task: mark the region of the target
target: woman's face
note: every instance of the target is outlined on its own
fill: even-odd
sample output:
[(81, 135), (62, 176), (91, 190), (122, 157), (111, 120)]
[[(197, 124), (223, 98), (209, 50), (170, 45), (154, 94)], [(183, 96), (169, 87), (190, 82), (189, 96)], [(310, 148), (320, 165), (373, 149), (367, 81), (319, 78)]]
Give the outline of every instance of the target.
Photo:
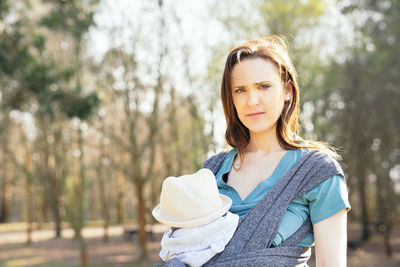
[(278, 69), (274, 64), (265, 59), (259, 58), (253, 58), (249, 59), (245, 59), (234, 66), (231, 74), (232, 84), (232, 93), (234, 105), (240, 120), (249, 130), (251, 134), (257, 134), (271, 131), (275, 131), (276, 125), (284, 106), (284, 102), (291, 97), (289, 90), (285, 90), (282, 85)]

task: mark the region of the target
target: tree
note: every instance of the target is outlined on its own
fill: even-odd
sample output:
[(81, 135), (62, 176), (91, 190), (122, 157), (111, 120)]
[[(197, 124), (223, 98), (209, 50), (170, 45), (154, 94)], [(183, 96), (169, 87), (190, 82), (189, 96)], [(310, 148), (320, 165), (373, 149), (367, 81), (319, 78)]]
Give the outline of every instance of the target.
[[(324, 125), (332, 124), (330, 128), (336, 128), (336, 142), (344, 144), (345, 151), (344, 158), (350, 178), (350, 187), (357, 190), (360, 208), (360, 218), (363, 228), (362, 240), (367, 241), (371, 235), (368, 225), (373, 221), (385, 224), (385, 246), (387, 255), (391, 256), (390, 235), (396, 220), (396, 194), (394, 190), (394, 182), (390, 177), (390, 172), (399, 162), (398, 148), (400, 144), (399, 135), (399, 114), (398, 103), (400, 99), (399, 91), (395, 84), (400, 81), (397, 74), (399, 67), (398, 60), (399, 48), (393, 40), (400, 35), (397, 25), (400, 9), (400, 5), (395, 1), (352, 1), (350, 2), (341, 2), (342, 11), (354, 25), (355, 33), (355, 41), (352, 46), (346, 49), (346, 60), (342, 62), (333, 58), (332, 64), (328, 67), (323, 86), (327, 93), (324, 99), (326, 106), (320, 111), (329, 116)], [(371, 192), (376, 192), (377, 203), (373, 211), (369, 205)], [(371, 185), (376, 185), (376, 190), (372, 190)]]
[[(81, 122), (77, 130), (77, 142), (79, 153), (79, 168), (78, 181), (74, 186), (74, 196), (79, 209), (73, 209), (69, 209), (69, 214), (72, 219), (72, 225), (75, 231), (76, 238), (79, 239), (81, 247), (81, 266), (87, 266), (87, 258), (86, 243), (81, 233), (85, 223), (84, 209), (85, 181), (86, 179), (84, 161), (83, 136), (82, 130), (86, 127), (83, 121), (88, 120), (98, 104), (98, 96), (94, 93), (88, 93), (83, 87), (83, 76), (81, 59), (84, 46), (84, 37), (90, 26), (94, 25), (93, 17), (98, 1), (93, 0), (84, 2), (76, 1), (44, 1), (52, 4), (51, 9), (48, 15), (40, 19), (40, 25), (44, 26), (53, 31), (68, 34), (67, 38), (73, 45), (73, 53), (72, 62), (67, 60), (66, 62), (69, 66), (69, 78), (73, 78), (65, 87), (56, 92), (53, 99), (57, 101), (59, 110), (69, 118), (76, 118)], [(76, 210), (77, 214), (73, 213)]]

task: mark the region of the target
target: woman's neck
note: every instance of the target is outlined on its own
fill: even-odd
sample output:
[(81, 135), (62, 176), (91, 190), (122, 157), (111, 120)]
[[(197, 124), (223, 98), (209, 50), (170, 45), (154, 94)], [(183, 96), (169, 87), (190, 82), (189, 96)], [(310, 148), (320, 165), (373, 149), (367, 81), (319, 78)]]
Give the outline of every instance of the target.
[(250, 141), (248, 145), (247, 144), (246, 152), (264, 152), (268, 154), (271, 152), (283, 151), (284, 149), (280, 146), (276, 133), (276, 128), (275, 128), (271, 131), (267, 131), (259, 133), (250, 132)]

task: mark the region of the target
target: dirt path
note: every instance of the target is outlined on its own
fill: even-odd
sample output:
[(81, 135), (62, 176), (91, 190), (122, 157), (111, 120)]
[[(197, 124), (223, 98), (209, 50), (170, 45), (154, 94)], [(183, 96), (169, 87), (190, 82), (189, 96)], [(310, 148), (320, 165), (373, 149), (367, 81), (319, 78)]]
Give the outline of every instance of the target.
[[(37, 266), (35, 267), (54, 266), (79, 266), (79, 244), (73, 238), (73, 229), (62, 229), (62, 238), (54, 239), (55, 232), (49, 229), (43, 230), (36, 230), (32, 232), (32, 245), (25, 245), (27, 237), (26, 232), (20, 230), (4, 231), (0, 231), (0, 267)], [(158, 253), (160, 249), (159, 241), (149, 242), (148, 246), (150, 254), (150, 259), (144, 262), (139, 257), (139, 251), (136, 240), (127, 240), (124, 234), (124, 226), (113, 226), (108, 228), (109, 242), (103, 243), (104, 228), (100, 227), (88, 227), (83, 230), (83, 235), (87, 241), (89, 261), (90, 266), (134, 266), (139, 265), (134, 263), (142, 262), (142, 266), (150, 266), (159, 261)], [(157, 226), (153, 229), (160, 235), (165, 231), (165, 227)]]
[[(0, 245), (7, 244), (13, 244), (22, 243), (26, 242), (27, 238), (27, 234), (23, 231), (14, 231), (10, 232), (0, 232)], [(32, 232), (32, 242), (36, 242), (48, 240), (53, 239), (55, 234), (53, 230), (36, 230)], [(83, 236), (86, 238), (94, 238), (103, 236), (104, 232), (103, 228), (97, 227), (93, 227), (89, 228), (85, 228), (83, 231)], [(109, 236), (121, 236), (124, 230), (122, 226), (113, 226), (108, 228), (108, 232)], [(68, 229), (63, 229), (61, 234), (63, 239), (72, 239), (74, 235), (74, 231), (70, 228)]]
[[(72, 239), (72, 230), (66, 228), (62, 233), (63, 238), (59, 239), (52, 239), (55, 233), (50, 230), (45, 230), (35, 231), (33, 235), (34, 242), (29, 246), (24, 244), (26, 236), (22, 231), (0, 232), (0, 267), (28, 267), (33, 266), (38, 267), (53, 266), (62, 267), (79, 265), (79, 244)], [(99, 266), (103, 267), (107, 266), (116, 267), (139, 266), (150, 266), (159, 261), (158, 253), (160, 249), (159, 241), (154, 241), (149, 243), (150, 259), (144, 262), (139, 258), (139, 250), (137, 244), (137, 240), (126, 240), (123, 234), (123, 226), (114, 226), (109, 228), (110, 241), (104, 244), (102, 240), (103, 230), (101, 227), (92, 227), (85, 229), (84, 234), (87, 240), (88, 248), (89, 262), (90, 266)], [(392, 238), (394, 256), (390, 259), (386, 258), (383, 247), (383, 238), (382, 234), (378, 234), (373, 237), (371, 241), (354, 250), (348, 249), (348, 267), (354, 267), (387, 266), (389, 267), (400, 266), (400, 230), (398, 227), (393, 234)], [(349, 227), (349, 240), (356, 239), (359, 234), (359, 228), (355, 227)], [(311, 267), (315, 266), (314, 260), (310, 260), (309, 265)]]
[[(392, 243), (393, 254), (392, 258), (387, 258), (384, 248), (384, 238), (382, 233), (375, 233), (369, 242), (366, 243), (354, 250), (348, 249), (348, 266), (353, 266), (360, 267), (364, 266), (369, 267), (375, 266), (396, 267), (400, 267), (400, 226), (394, 229), (391, 237)], [(350, 225), (348, 233), (348, 240), (357, 240), (361, 233), (361, 227), (351, 226)]]
[[(63, 263), (61, 266), (79, 266), (79, 244), (72, 239), (52, 239), (50, 240), (35, 242), (28, 246), (20, 244), (0, 245), (0, 266), (8, 267), (27, 266), (59, 266)], [(113, 236), (108, 243), (103, 243), (102, 238), (93, 238), (87, 239), (89, 262), (90, 266), (120, 266), (127, 263), (131, 264), (136, 262), (140, 262), (137, 246), (132, 242), (124, 240), (119, 236)], [(150, 266), (154, 263), (158, 262), (158, 255), (159, 247), (158, 242), (153, 242), (149, 244), (151, 257), (146, 266)]]

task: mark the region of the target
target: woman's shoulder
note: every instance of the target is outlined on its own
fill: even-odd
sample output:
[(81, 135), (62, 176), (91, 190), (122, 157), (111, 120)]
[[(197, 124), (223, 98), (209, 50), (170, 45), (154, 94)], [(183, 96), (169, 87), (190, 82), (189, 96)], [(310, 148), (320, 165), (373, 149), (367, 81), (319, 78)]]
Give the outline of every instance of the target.
[(309, 154), (308, 157), (310, 157), (316, 161), (321, 165), (331, 165), (341, 169), (341, 165), (338, 161), (339, 156), (334, 152), (327, 147), (323, 146), (319, 147), (314, 147), (313, 143), (308, 142), (308, 140), (305, 140), (300, 137), (298, 137), (296, 143), (301, 146), (305, 146), (305, 148), (295, 148), (296, 153), (295, 153), (298, 160), (299, 160), (305, 156), (305, 155)]
[(335, 175), (340, 176), (345, 179), (344, 172), (340, 163), (331, 155), (327, 152), (323, 150), (315, 148), (300, 148), (292, 150), (292, 157), (293, 163), (298, 164), (302, 166), (303, 171), (307, 171), (313, 170), (313, 173), (320, 173), (315, 176), (322, 176), (326, 177), (325, 173), (326, 174), (331, 174), (331, 177)]

